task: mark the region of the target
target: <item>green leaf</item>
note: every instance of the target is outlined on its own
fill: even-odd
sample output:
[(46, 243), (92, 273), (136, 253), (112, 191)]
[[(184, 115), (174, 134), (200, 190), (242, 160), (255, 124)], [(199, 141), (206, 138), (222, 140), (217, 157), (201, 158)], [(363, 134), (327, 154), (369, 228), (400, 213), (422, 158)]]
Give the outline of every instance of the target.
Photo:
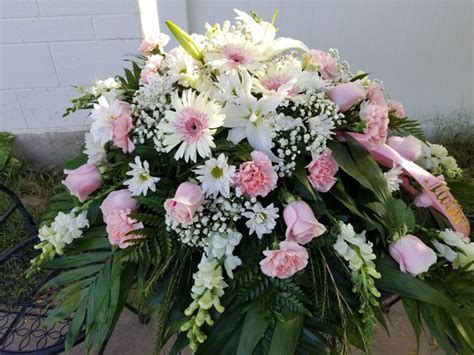
[(78, 281), (82, 279), (90, 276), (94, 274), (103, 268), (103, 265), (99, 264), (100, 265), (89, 265), (78, 269), (74, 269), (69, 271), (65, 271), (49, 281), (42, 287), (42, 290), (49, 289), (47, 288), (59, 286), (72, 282)]
[(417, 352), (418, 352), (420, 344), (419, 342), (420, 338), (422, 325), (421, 322), (418, 304), (418, 301), (408, 298), (403, 298), (402, 300), (404, 307), (405, 311), (414, 331), (416, 336), (417, 344)]
[(350, 79), (351, 82), (355, 82), (355, 81), (363, 79), (367, 77), (370, 73), (363, 73), (358, 75), (357, 75)]
[(73, 159), (69, 161), (64, 164), (64, 168), (67, 169), (72, 170), (77, 168), (87, 163), (88, 157), (87, 155), (82, 152), (79, 155)]
[(253, 350), (260, 340), (264, 335), (267, 328), (270, 322), (270, 317), (269, 317), (261, 313), (257, 306), (253, 306), (247, 313), (244, 321), (237, 350), (237, 354), (252, 354)]
[(414, 299), (434, 305), (443, 307), (454, 312), (458, 312), (457, 308), (453, 303), (451, 299), (441, 292), (421, 280), (406, 273), (401, 272), (395, 262), (387, 257), (383, 258), (379, 258), (377, 264), (377, 269), (381, 274), (381, 278), (376, 280), (376, 288), (406, 297)]
[(441, 308), (436, 306), (424, 303), (420, 303), (419, 306), (420, 312), (424, 319), (426, 324), (430, 330), (432, 334), (436, 339), (443, 349), (448, 355), (453, 355), (457, 353), (453, 347), (449, 337), (446, 332), (447, 325), (444, 323), (440, 314)]
[(166, 23), (171, 32), (176, 39), (186, 52), (199, 62), (203, 62), (204, 60), (202, 52), (197, 45), (187, 33), (177, 25), (171, 21), (167, 20)]
[(275, 326), (272, 338), (271, 343), (269, 354), (272, 355), (283, 355), (294, 354), (301, 334), (304, 317), (300, 315), (286, 317), (285, 321), (278, 320)]
[(43, 266), (45, 268), (49, 268), (56, 269), (72, 267), (79, 267), (87, 265), (96, 263), (105, 259), (111, 255), (111, 252), (107, 251), (100, 251), (98, 252), (92, 252), (73, 255), (64, 256), (45, 263)]
[(65, 343), (65, 347), (66, 353), (70, 351), (74, 345), (77, 337), (82, 328), (86, 314), (87, 306), (87, 298), (84, 298), (76, 311), (70, 324), (68, 331), (66, 335)]

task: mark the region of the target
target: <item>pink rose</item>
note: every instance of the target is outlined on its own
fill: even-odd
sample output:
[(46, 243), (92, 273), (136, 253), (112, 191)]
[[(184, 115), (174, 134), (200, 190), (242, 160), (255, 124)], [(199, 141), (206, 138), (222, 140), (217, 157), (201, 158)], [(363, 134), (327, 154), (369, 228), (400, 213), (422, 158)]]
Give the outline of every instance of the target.
[(436, 262), (437, 258), (435, 252), (421, 241), (418, 237), (408, 234), (390, 245), (389, 250), (390, 255), (396, 260), (399, 265), (402, 272), (406, 272), (414, 276), (420, 274), (429, 270), (430, 266)]
[(328, 94), (330, 99), (339, 106), (339, 111), (344, 112), (348, 110), (358, 102), (365, 98), (365, 92), (363, 86), (359, 80), (357, 81), (340, 84), (334, 87), (330, 90)]
[(62, 182), (69, 190), (73, 196), (77, 196), (80, 202), (85, 201), (90, 194), (101, 186), (103, 182), (102, 177), (96, 165), (94, 164), (84, 164), (78, 168), (71, 170), (64, 170), (64, 173), (68, 176)]
[(337, 62), (330, 54), (320, 50), (313, 50), (315, 49), (311, 50), (310, 49), (311, 61), (314, 66), (321, 74), (325, 79), (332, 80), (336, 79), (338, 77), (339, 73)]
[(369, 86), (367, 93), (367, 98), (371, 104), (380, 106), (387, 107), (387, 103), (385, 99), (382, 86), (378, 83), (376, 82), (372, 82)]
[(113, 127), (113, 131), (112, 140), (115, 146), (122, 149), (124, 153), (128, 153), (132, 152), (135, 148), (133, 142), (129, 139), (128, 135), (133, 128), (130, 104), (122, 101), (120, 103), (120, 112), (118, 116), (112, 121)]
[(291, 203), (284, 208), (283, 214), (284, 220), (287, 226), (286, 234), (286, 240), (296, 242), (303, 245), (309, 243), (314, 238), (324, 234), (326, 230), (325, 226), (317, 221), (310, 206), (306, 202), (299, 200)]
[(431, 206), (433, 202), (432, 201), (429, 195), (424, 191), (415, 196), (414, 203), (416, 207), (426, 208)]
[(139, 47), (138, 51), (144, 55), (150, 55), (155, 48), (158, 47), (164, 47), (169, 42), (170, 38), (169, 36), (163, 33), (159, 33), (158, 35), (153, 35), (146, 38), (142, 41)]
[(130, 240), (141, 238), (141, 235), (129, 234), (128, 233), (134, 230), (141, 229), (144, 227), (142, 223), (137, 223), (137, 221), (127, 216), (132, 212), (129, 209), (125, 210), (120, 210), (114, 210), (108, 217), (107, 225), (106, 230), (107, 231), (110, 244), (115, 245), (122, 249), (126, 248), (131, 244)]
[(270, 160), (267, 155), (259, 151), (254, 151), (251, 153), (252, 161), (242, 163), (234, 176), (234, 185), (240, 188), (242, 193), (252, 197), (260, 196), (264, 197), (271, 191), (276, 188), (276, 184), (278, 179), (278, 176), (274, 169)]
[(413, 161), (417, 160), (420, 157), (422, 149), (422, 145), (420, 141), (416, 137), (409, 135), (411, 136), (403, 137), (393, 136), (388, 138), (387, 144), (396, 151), (403, 157), (406, 159)]
[(393, 114), (393, 116), (397, 117), (398, 118), (405, 118), (406, 116), (406, 114), (403, 106), (400, 102), (393, 100), (388, 100), (389, 110), (389, 112)]
[(117, 210), (129, 210), (134, 213), (138, 208), (137, 201), (132, 197), (131, 192), (127, 189), (120, 189), (122, 190), (113, 191), (105, 198), (100, 207), (104, 218), (104, 222), (107, 222), (107, 217)]
[(149, 78), (156, 73), (159, 69), (164, 58), (160, 55), (151, 55), (153, 56), (149, 57), (144, 66), (141, 72), (140, 80), (140, 84), (145, 85), (149, 83)]
[(372, 104), (366, 101), (361, 104), (360, 115), (361, 119), (366, 122), (366, 127), (363, 132), (367, 135), (369, 144), (372, 146), (380, 145), (385, 143), (387, 138), (387, 133), (389, 121), (388, 115), (388, 111), (387, 107)]
[(308, 178), (311, 184), (317, 191), (322, 192), (328, 192), (335, 183), (338, 180), (334, 177), (338, 170), (338, 166), (332, 155), (331, 151), (328, 150), (313, 159), (311, 163), (307, 166), (310, 174)]
[(280, 243), (280, 250), (267, 250), (262, 253), (267, 257), (260, 261), (260, 266), (263, 273), (270, 277), (277, 277), (281, 279), (285, 279), (291, 277), (297, 272), (305, 268), (308, 263), (309, 255), (305, 248), (292, 241), (284, 241)]
[(204, 194), (199, 185), (189, 182), (183, 182), (178, 188), (175, 194), (174, 198), (168, 199), (165, 202), (164, 206), (167, 213), (173, 220), (186, 225), (191, 223), (194, 217), (195, 212), (200, 208), (204, 201)]

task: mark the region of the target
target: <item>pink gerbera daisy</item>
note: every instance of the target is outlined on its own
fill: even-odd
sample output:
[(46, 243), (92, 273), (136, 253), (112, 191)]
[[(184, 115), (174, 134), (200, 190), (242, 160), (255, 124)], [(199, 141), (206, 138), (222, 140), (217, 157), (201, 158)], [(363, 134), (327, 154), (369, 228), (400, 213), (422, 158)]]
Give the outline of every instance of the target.
[(159, 126), (160, 131), (164, 134), (163, 143), (167, 152), (180, 145), (175, 154), (175, 159), (184, 158), (186, 162), (190, 160), (197, 162), (197, 154), (203, 158), (211, 156), (211, 148), (215, 147), (213, 140), (213, 135), (218, 127), (222, 126), (224, 120), (224, 116), (221, 112), (221, 108), (218, 104), (211, 100), (204, 94), (197, 95), (191, 90), (187, 90), (180, 98), (176, 93), (172, 98), (172, 102), (173, 110), (166, 111), (165, 118)]

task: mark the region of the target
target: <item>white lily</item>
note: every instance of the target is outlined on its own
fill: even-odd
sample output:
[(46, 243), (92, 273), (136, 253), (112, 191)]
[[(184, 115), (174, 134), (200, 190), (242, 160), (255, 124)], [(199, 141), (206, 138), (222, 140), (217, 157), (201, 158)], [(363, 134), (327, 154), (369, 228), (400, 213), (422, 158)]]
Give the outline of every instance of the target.
[(270, 23), (264, 21), (258, 22), (254, 20), (251, 16), (246, 13), (236, 9), (233, 11), (238, 15), (236, 18), (246, 24), (250, 31), (252, 36), (252, 42), (259, 47), (262, 54), (267, 57), (271, 57), (289, 49), (299, 49), (308, 52), (309, 48), (301, 41), (285, 37), (280, 37), (275, 39), (276, 35), (276, 28)]
[(247, 72), (241, 72), (242, 78), (242, 89), (239, 93), (239, 97), (236, 102), (227, 104), (225, 110), (226, 114), (226, 118), (224, 122), (224, 127), (231, 128), (228, 135), (228, 140), (235, 144), (237, 144), (245, 138), (253, 148), (266, 154), (273, 162), (277, 162), (282, 161), (271, 151), (272, 145), (272, 128), (268, 122), (268, 118), (276, 114), (275, 110), (280, 104), (286, 95), (275, 95), (263, 97), (259, 99), (255, 98), (251, 93), (252, 82), (250, 76)]

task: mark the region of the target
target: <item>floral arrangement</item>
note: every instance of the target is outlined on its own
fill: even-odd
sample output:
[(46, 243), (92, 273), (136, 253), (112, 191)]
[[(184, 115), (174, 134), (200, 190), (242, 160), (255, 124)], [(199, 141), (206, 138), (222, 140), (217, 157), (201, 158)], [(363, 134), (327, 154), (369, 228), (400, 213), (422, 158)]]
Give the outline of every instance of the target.
[(425, 324), (448, 354), (472, 354), (474, 347), (474, 244), (469, 239), (469, 224), (446, 184), (463, 173), (444, 147), (426, 142), (418, 123), (407, 118), (402, 104), (388, 97), (380, 81), (370, 80), (365, 72), (353, 73), (335, 49), (327, 52), (307, 48), (301, 41), (276, 36), (275, 23), (236, 10), (236, 23), (206, 25), (206, 35), (189, 35), (169, 21), (168, 25), (180, 46), (164, 52), (169, 39), (164, 33), (145, 39), (125, 75), (94, 83), (91, 88), (78, 88), (82, 95), (66, 113), (81, 109), (91, 110), (91, 129), (85, 136), (84, 152), (66, 165), (64, 184), (68, 190), (56, 196), (39, 234), (41, 252), (32, 262), (32, 270), (53, 268), (60, 273), (46, 285), (56, 291), (56, 307), (49, 320), (72, 318), (66, 344), (69, 350), (81, 330), (85, 331), (88, 351), (102, 351), (131, 292), (141, 311), (155, 321), (157, 350), (173, 340), (170, 353), (175, 354), (187, 346), (197, 354), (278, 354), (347, 353), (352, 345), (369, 353), (375, 324), (385, 325), (382, 303), (388, 294), (400, 295), (417, 337)]

